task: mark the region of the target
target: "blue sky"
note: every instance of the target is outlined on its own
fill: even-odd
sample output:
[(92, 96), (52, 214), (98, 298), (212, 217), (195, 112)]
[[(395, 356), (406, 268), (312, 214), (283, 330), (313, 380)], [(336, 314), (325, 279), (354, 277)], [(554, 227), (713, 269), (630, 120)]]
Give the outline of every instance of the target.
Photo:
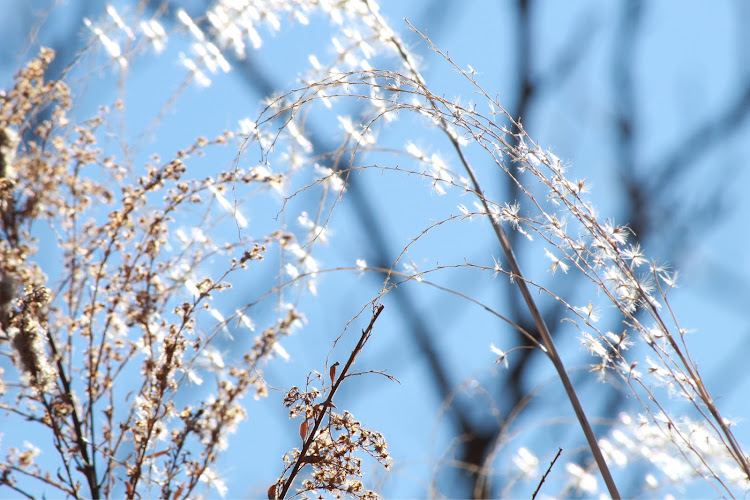
[[(718, 188), (724, 209), (715, 220), (696, 220), (698, 237), (668, 246), (669, 230), (656, 231), (645, 244), (648, 257), (674, 263), (676, 251), (683, 284), (669, 298), (688, 335), (691, 349), (725, 416), (739, 418), (738, 436), (750, 443), (746, 422), (748, 381), (741, 356), (747, 349), (747, 212), (747, 126), (743, 118), (734, 128), (694, 138), (710, 144), (687, 159), (680, 182), (658, 196), (663, 212), (684, 211)], [(677, 153), (694, 147), (685, 139), (732, 106), (747, 82), (745, 11), (740, 2), (658, 2), (646, 3), (632, 59), (634, 92), (635, 168), (645, 178)], [(613, 119), (618, 106), (612, 84), (613, 48), (621, 2), (532, 3), (532, 75), (547, 75), (571, 40), (582, 40), (572, 69), (540, 90), (522, 121), (535, 141), (572, 165), (573, 177), (586, 177), (593, 186), (592, 197), (601, 215), (622, 223), (622, 195)], [(259, 114), (261, 98), (235, 70), (213, 76), (210, 88), (188, 84), (154, 129), (148, 126), (185, 80), (178, 53), (190, 51), (184, 37), (172, 36), (162, 55), (145, 54), (132, 61), (126, 79), (114, 68), (100, 68), (95, 60), (83, 59), (71, 74), (71, 84), (78, 97), (73, 116), (88, 117), (101, 105), (122, 97), (127, 107), (107, 147), (117, 150), (117, 139), (135, 138), (134, 165), (142, 164), (153, 151), (167, 158), (199, 135), (213, 136)], [(383, 369), (400, 379), (400, 385), (371, 374), (344, 385), (338, 404), (387, 437), (395, 461), (392, 472), (382, 478), (383, 495), (394, 498), (426, 496), (440, 456), (450, 447), (452, 437), (422, 358), (391, 301), (401, 300), (397, 294), (385, 297), (386, 311), (358, 365), (363, 369)], [(436, 95), (476, 99), (458, 75), (405, 26), (404, 16), (463, 68), (475, 67), (478, 81), (509, 110), (516, 106), (516, 21), (511, 2), (382, 2), (381, 11), (420, 59), (420, 68)], [(503, 370), (495, 364), (490, 342), (508, 351), (510, 338), (499, 322), (475, 307), (416, 283), (408, 286), (416, 299), (414, 312), (435, 334), (436, 347), (451, 364), (451, 383), (465, 389), (458, 404), (474, 404), (497, 389)], [(377, 282), (350, 271), (321, 277), (318, 297), (303, 296), (299, 301), (309, 323), (283, 344), (293, 361), (278, 360), (264, 369), (270, 385), (283, 390), (302, 383), (309, 370), (323, 371), (325, 359), (345, 324), (380, 290)], [(216, 469), (226, 478), (230, 497), (262, 496), (282, 469), (281, 455), (297, 444), (297, 423), (288, 421), (280, 392), (273, 391), (266, 402), (247, 399), (249, 419), (231, 439), (231, 447)], [(458, 213), (456, 205), (467, 201), (453, 194), (437, 196), (422, 179), (363, 173), (368, 192), (378, 207), (378, 218), (388, 230), (393, 251), (398, 252), (432, 222)], [(321, 16), (304, 28), (284, 20), (282, 31), (271, 36), (261, 31), (265, 45), (251, 56), (259, 71), (285, 90), (297, 86), (296, 79), (307, 71), (310, 52), (323, 61), (332, 56), (329, 25)], [(477, 221), (467, 224), (446, 224), (409, 250), (408, 258), (427, 267), (470, 260), (489, 266), (500, 254), (487, 225)], [(558, 449), (543, 430), (562, 433), (561, 442), (576, 443), (575, 425), (555, 426), (554, 417), (572, 415), (548, 364), (536, 358), (529, 385), (540, 384), (545, 398), (533, 407), (533, 418), (508, 445), (527, 444), (547, 462)], [(330, 224), (332, 242), (317, 255), (324, 266), (355, 266), (356, 258), (372, 259), (365, 228), (345, 195)], [(501, 277), (492, 280), (490, 273), (444, 272), (436, 281), (485, 300), (502, 310), (507, 288)], [(382, 142), (403, 148), (407, 141), (450, 159), (451, 149), (448, 142), (405, 119), (378, 131)], [(39, 43), (54, 43), (56, 31), (74, 34), (76, 44), (91, 34), (82, 23), (75, 29), (73, 1), (57, 5), (39, 33)], [(3, 16), (0, 30), (16, 36), (15, 45), (6, 45), (0, 80), (4, 86), (29, 52), (22, 50), (26, 31), (10, 32), (12, 16)], [(266, 206), (247, 201), (250, 234), (262, 234), (274, 225), (281, 198), (270, 196)], [(272, 267), (237, 288), (225, 308), (230, 311), (279, 279)], [(585, 376), (588, 359), (573, 330), (562, 332), (561, 349), (575, 373)], [(526, 272), (545, 283), (553, 283), (541, 248), (524, 247), (521, 262)], [(228, 147), (192, 164), (201, 174), (231, 167), (236, 151)], [(299, 231), (294, 222), (302, 209), (313, 213), (317, 199), (311, 194), (294, 199), (287, 208), (289, 228)], [(320, 114), (309, 126), (332, 142), (344, 136), (337, 123)], [(351, 328), (331, 356), (342, 361), (367, 315)], [(229, 358), (250, 341), (235, 334), (235, 343), (221, 337), (218, 347)], [(492, 172), (483, 171), (488, 191), (501, 200), (503, 193)], [(55, 247), (42, 244), (38, 259), (54, 269)], [(388, 161), (409, 168), (408, 160), (371, 154), (364, 161)], [(123, 17), (136, 14), (127, 1), (116, 6)], [(583, 400), (596, 407), (598, 392), (589, 389)], [(19, 2), (13, 6), (26, 21), (30, 11)], [(257, 150), (250, 150), (242, 161), (257, 163)], [(272, 313), (265, 309), (257, 311), (259, 324)], [(575, 289), (579, 302), (590, 291)], [(669, 488), (678, 496), (694, 494)], [(487, 418), (486, 409), (475, 418)]]

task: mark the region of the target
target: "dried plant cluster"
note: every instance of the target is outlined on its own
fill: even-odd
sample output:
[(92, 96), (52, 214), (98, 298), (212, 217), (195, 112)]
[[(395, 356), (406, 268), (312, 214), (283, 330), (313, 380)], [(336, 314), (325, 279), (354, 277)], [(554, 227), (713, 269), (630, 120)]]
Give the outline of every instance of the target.
[[(3, 132), (2, 221), (2, 334), (17, 372), (3, 375), (3, 411), (44, 427), (60, 458), (59, 474), (53, 475), (34, 464), (42, 440), (24, 450), (10, 449), (2, 466), (2, 484), (25, 496), (33, 496), (17, 483), (19, 476), (31, 476), (70, 497), (141, 496), (141, 491), (155, 489), (165, 498), (190, 497), (202, 481), (224, 490), (211, 468), (219, 452), (227, 446), (227, 436), (247, 414), (241, 399), (250, 390), (257, 398), (268, 394), (260, 367), (276, 351), (277, 340), (290, 332), (303, 316), (290, 306), (277, 322), (263, 331), (239, 364), (230, 367), (209, 344), (233, 319), (254, 330), (254, 323), (240, 310), (227, 319), (210, 304), (213, 296), (231, 288), (229, 278), (263, 260), (268, 245), (277, 244), (303, 255), (292, 235), (278, 231), (256, 242), (245, 239), (219, 246), (200, 232), (182, 236), (183, 249), (167, 249), (177, 213), (216, 204), (232, 208), (221, 192), (244, 185), (273, 185), (281, 178), (260, 167), (246, 171), (239, 168), (202, 180), (186, 179), (187, 163), (209, 147), (226, 145), (233, 135), (227, 132), (212, 140), (201, 138), (166, 163), (155, 157), (143, 176), (129, 179), (127, 170), (97, 148), (97, 133), (109, 110), (79, 126), (70, 126), (66, 113), (71, 104), (68, 87), (59, 82), (45, 82), (42, 74), (55, 55), (46, 49), (16, 76), (16, 86), (4, 95), (0, 128)], [(56, 235), (62, 258), (62, 278), (55, 288), (33, 258), (38, 246), (31, 226), (38, 220), (47, 220)], [(216, 371), (216, 385), (210, 397), (179, 407), (174, 398), (185, 382), (200, 383), (205, 370)], [(226, 269), (215, 279), (194, 277), (204, 259), (222, 256)], [(206, 311), (221, 324), (215, 331), (198, 326), (198, 317)], [(33, 129), (36, 139), (21, 142), (31, 123), (47, 109), (52, 112)], [(347, 415), (331, 425), (360, 426)], [(132, 387), (119, 387), (134, 376), (141, 382)], [(233, 213), (238, 227), (244, 224), (240, 214)], [(362, 437), (362, 446), (368, 446), (372, 439)]]
[(364, 499), (378, 498), (376, 493), (365, 489), (359, 478), (363, 477), (362, 460), (356, 454), (363, 450), (387, 469), (391, 462), (384, 437), (378, 432), (366, 429), (347, 411), (338, 414), (332, 401), (337, 390), (347, 376), (357, 356), (364, 347), (372, 332), (373, 326), (384, 307), (381, 303), (374, 311), (370, 324), (363, 332), (359, 342), (352, 352), (347, 362), (337, 376), (338, 361), (329, 368), (330, 385), (323, 390), (328, 396), (321, 402), (323, 394), (311, 383), (323, 381), (323, 377), (317, 372), (309, 374), (305, 392), (293, 387), (284, 398), (284, 405), (290, 409), (290, 418), (303, 418), (298, 430), (303, 443), (301, 450), (296, 448), (284, 456), (286, 467), (281, 478), (269, 488), (268, 497), (273, 498), (285, 498), (301, 468), (309, 464), (313, 471), (310, 478), (302, 481), (299, 493), (312, 492), (321, 497), (331, 493), (336, 499), (347, 495)]
[[(228, 490), (214, 467), (231, 434), (248, 416), (247, 393), (260, 400), (270, 392), (262, 370), (271, 359), (288, 356), (279, 341), (303, 325), (304, 315), (283, 293), (301, 282), (314, 296), (318, 275), (329, 272), (367, 272), (385, 276), (382, 289), (373, 294), (371, 320), (345, 364), (326, 366), (327, 377), (315, 371), (298, 387), (283, 390), (290, 417), (299, 423), (300, 444), (282, 457), (258, 457), (279, 462), (280, 478), (268, 488), (269, 499), (297, 496), (376, 498), (366, 485), (364, 456), (387, 468), (393, 463), (382, 434), (364, 427), (351, 412), (338, 409), (333, 398), (342, 383), (354, 384), (352, 365), (367, 343), (383, 307), (380, 301), (395, 288), (419, 281), (478, 304), (472, 296), (435, 284), (444, 270), (480, 270), (516, 283), (536, 326), (531, 333), (483, 303), (484, 309), (519, 331), (554, 364), (594, 457), (587, 463), (567, 463), (560, 495), (600, 493), (599, 474), (610, 496), (620, 497), (612, 469), (637, 461), (650, 463), (649, 488), (704, 478), (719, 495), (734, 496), (750, 487), (750, 462), (703, 382), (667, 296), (678, 276), (628, 242), (629, 229), (599, 215), (587, 197), (587, 181), (569, 178), (569, 168), (551, 152), (538, 146), (514, 117), (476, 81), (473, 69), (463, 70), (436, 47), (429, 45), (473, 90), (477, 102), (448, 100), (426, 82), (409, 52), (372, 1), (343, 2), (216, 2), (201, 20), (178, 10), (175, 34), (168, 34), (157, 18), (127, 22), (110, 6), (107, 21), (85, 23), (106, 50), (109, 64), (124, 71), (147, 46), (161, 52), (170, 35), (189, 37), (196, 57), (182, 56), (188, 80), (210, 87), (211, 75), (231, 69), (230, 59), (262, 47), (259, 24), (278, 32), (284, 15), (304, 24), (319, 10), (336, 25), (335, 58), (324, 64), (311, 55), (311, 69), (297, 89), (266, 101), (258, 117), (212, 139), (200, 138), (165, 161), (157, 155), (137, 170), (101, 146), (110, 115), (125, 104), (120, 101), (77, 125), (68, 115), (74, 99), (64, 81), (46, 81), (43, 74), (55, 55), (46, 48), (17, 74), (14, 86), (0, 96), (0, 326), (8, 363), (2, 375), (0, 410), (47, 433), (23, 449), (7, 448), (0, 469), (0, 485), (18, 495), (36, 498), (39, 484), (50, 496), (194, 498), (203, 485), (224, 496)], [(313, 252), (330, 238), (328, 227), (353, 176), (367, 171), (423, 178), (437, 196), (452, 192), (472, 198), (474, 209), (460, 203), (452, 216), (434, 220), (407, 245), (389, 268), (339, 263), (324, 269)], [(595, 436), (536, 302), (541, 294), (559, 302), (594, 358), (592, 371), (605, 382), (619, 377), (641, 406), (637, 416), (625, 414), (606, 436)], [(437, 265), (424, 269), (402, 264), (410, 247), (438, 230), (479, 219), (503, 247), (504, 257)], [(286, 203), (311, 189), (322, 192), (317, 214), (297, 216), (303, 234), (292, 234), (283, 223), (263, 237), (249, 238), (245, 215), (259, 191), (280, 194)], [(550, 273), (580, 274), (591, 286), (592, 302), (578, 306), (520, 270), (508, 232), (514, 232), (541, 246), (551, 262)], [(232, 285), (262, 266), (270, 248), (281, 254), (280, 283), (254, 302), (225, 315), (222, 299), (232, 294)], [(275, 318), (236, 361), (226, 362), (212, 343), (233, 328), (256, 329), (248, 310), (271, 296), (278, 298)], [(406, 118), (443, 138), (454, 154), (451, 160), (423, 151), (409, 139), (402, 144), (381, 144), (377, 132), (386, 123)], [(335, 123), (345, 131), (345, 139), (331, 151), (317, 152), (303, 125), (308, 115), (342, 109), (357, 102), (360, 116), (337, 115)], [(190, 170), (195, 161), (219, 148), (233, 148), (234, 166), (204, 178)], [(43, 269), (35, 259), (41, 223), (59, 249), (59, 269)], [(521, 447), (514, 456), (518, 474), (542, 484), (547, 477), (533, 452)], [(483, 191), (488, 178), (503, 174), (516, 188), (522, 200), (494, 200)], [(617, 309), (623, 328), (616, 333), (599, 328), (597, 294)], [(691, 403), (691, 417), (671, 414), (658, 386)], [(413, 161), (416, 168), (403, 167), (381, 155), (384, 151)], [(41, 448), (57, 459), (55, 467), (42, 466), (36, 460)], [(479, 473), (488, 483), (493, 477), (493, 452)], [(246, 169), (250, 150), (261, 152), (261, 164)], [(209, 379), (212, 387), (195, 395), (189, 390)], [(493, 347), (501, 363), (514, 354)], [(363, 153), (377, 154), (378, 162), (364, 164)], [(228, 219), (230, 230), (218, 230), (220, 219)], [(474, 157), (492, 167), (475, 168)], [(198, 213), (201, 224), (184, 223)]]

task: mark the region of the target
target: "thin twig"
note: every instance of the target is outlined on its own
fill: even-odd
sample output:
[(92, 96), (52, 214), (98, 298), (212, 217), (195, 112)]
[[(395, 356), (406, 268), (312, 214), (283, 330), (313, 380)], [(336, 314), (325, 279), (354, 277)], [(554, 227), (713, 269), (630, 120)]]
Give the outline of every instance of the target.
[(551, 462), (547, 470), (542, 477), (537, 487), (532, 496), (532, 500), (536, 500), (535, 499), (540, 489), (555, 463), (561, 454), (563, 448), (559, 448), (558, 452)]
[(305, 464), (307, 453), (315, 440), (317, 432), (326, 414), (325, 410), (331, 407), (334, 396), (338, 388), (346, 377), (356, 358), (363, 348), (370, 336), (375, 322), (384, 308), (384, 304), (380, 304), (375, 310), (372, 318), (367, 328), (363, 331), (359, 341), (351, 353), (350, 356), (336, 381), (331, 388), (328, 396), (322, 405), (322, 409), (315, 418), (314, 424), (305, 441), (295, 464), (289, 476), (285, 482), (280, 494), (275, 496), (279, 499), (284, 499), (297, 475)]
[[(58, 350), (55, 340), (51, 331), (47, 331), (47, 340), (58, 370), (58, 376), (62, 384), (63, 394), (66, 400), (70, 403), (72, 424), (74, 430), (75, 438), (77, 444), (83, 461), (83, 472), (86, 478), (92, 498), (100, 498), (100, 491), (95, 468), (91, 459), (88, 453), (88, 447), (84, 433), (83, 423), (79, 417), (76, 407), (71, 384), (64, 369), (63, 359)], [(52, 411), (49, 415), (54, 419)], [(92, 444), (92, 453), (95, 453)]]

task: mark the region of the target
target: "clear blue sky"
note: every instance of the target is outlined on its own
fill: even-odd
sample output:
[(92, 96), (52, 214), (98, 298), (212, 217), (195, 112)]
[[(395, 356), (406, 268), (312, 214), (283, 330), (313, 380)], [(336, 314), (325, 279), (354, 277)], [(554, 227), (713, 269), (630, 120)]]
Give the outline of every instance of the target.
[[(724, 114), (747, 84), (747, 8), (729, 0), (715, 3), (662, 1), (646, 3), (632, 58), (634, 91), (635, 165), (642, 177), (691, 145), (687, 137), (710, 144), (680, 167), (689, 171), (670, 192), (658, 193), (661, 208), (668, 213), (701, 204), (711, 190), (720, 189), (723, 210), (714, 221), (701, 220), (691, 239), (667, 246), (668, 231), (656, 231), (646, 243), (648, 257), (678, 264), (683, 281), (670, 298), (683, 327), (691, 331), (689, 344), (707, 382), (727, 417), (741, 420), (737, 435), (750, 444), (746, 421), (748, 385), (743, 354), (748, 352), (748, 289), (746, 216), (750, 207), (742, 188), (748, 184), (748, 128), (744, 119), (724, 137), (693, 134), (705, 124)], [(531, 75), (548, 75), (572, 40), (583, 40), (571, 57), (572, 69), (540, 90), (522, 122), (533, 138), (573, 165), (572, 176), (588, 178), (599, 213), (620, 223), (623, 203), (613, 120), (617, 105), (612, 83), (613, 47), (622, 2), (543, 2), (532, 2)], [(127, 111), (115, 135), (137, 140), (136, 166), (156, 151), (165, 159), (199, 135), (214, 136), (226, 129), (236, 129), (239, 120), (258, 116), (260, 98), (236, 70), (213, 76), (209, 89), (190, 83), (154, 129), (152, 122), (186, 76), (178, 54), (189, 50), (184, 37), (172, 36), (161, 55), (146, 54), (132, 61), (126, 81), (113, 69), (102, 70), (85, 58), (71, 75), (73, 91), (78, 95), (74, 116), (87, 118), (101, 104), (123, 97)], [(357, 366), (361, 369), (383, 369), (400, 379), (400, 385), (374, 375), (357, 379), (342, 390), (338, 404), (387, 437), (395, 462), (391, 473), (381, 478), (384, 497), (424, 497), (438, 461), (449, 445), (451, 436), (424, 364), (394, 305), (385, 297), (386, 310)], [(407, 28), (402, 17), (424, 32), (461, 67), (475, 67), (479, 82), (510, 110), (516, 105), (516, 20), (511, 2), (382, 2), (382, 12), (418, 56), (426, 79), (436, 94), (474, 100), (471, 90)], [(459, 404), (481, 400), (480, 386), (492, 392), (505, 373), (493, 363), (490, 342), (508, 350), (509, 337), (499, 322), (481, 310), (423, 286), (412, 285), (417, 314), (434, 333), (437, 348), (451, 364), (451, 383), (469, 387)], [(326, 355), (344, 326), (379, 289), (377, 282), (351, 272), (324, 276), (319, 282), (319, 297), (304, 297), (299, 303), (309, 322), (301, 332), (283, 343), (293, 361), (278, 361), (266, 368), (266, 380), (279, 390), (302, 384), (309, 370), (323, 371)], [(297, 423), (288, 421), (281, 393), (272, 391), (267, 401), (247, 400), (249, 418), (234, 436), (217, 469), (229, 486), (229, 497), (261, 497), (282, 470), (281, 456), (298, 442)], [(366, 185), (397, 252), (432, 221), (458, 214), (457, 203), (470, 203), (453, 195), (440, 198), (420, 179), (369, 174)], [(304, 28), (283, 19), (281, 31), (269, 37), (263, 30), (264, 47), (251, 55), (262, 74), (285, 90), (296, 86), (296, 78), (307, 71), (309, 53), (327, 61), (332, 55), (329, 23), (319, 16)], [(486, 226), (478, 222), (459, 227), (446, 227), (409, 251), (408, 258), (427, 267), (470, 260), (490, 266), (499, 253)], [(572, 415), (548, 364), (537, 358), (530, 385), (546, 383), (549, 404), (536, 403), (533, 421), (518, 427), (526, 432), (509, 444), (511, 448), (526, 442), (546, 464), (557, 450), (558, 442), (549, 443), (548, 424), (558, 415)], [(331, 243), (317, 255), (323, 267), (354, 266), (357, 258), (373, 259), (366, 244), (368, 229), (353, 215), (346, 194), (331, 223)], [(0, 19), (3, 40), (16, 38), (2, 50), (0, 84), (6, 87), (19, 64), (27, 59), (25, 35), (31, 12), (23, 2), (16, 2)], [(445, 272), (437, 281), (486, 301), (502, 311), (501, 278)], [(56, 33), (74, 33), (77, 46), (91, 33), (80, 23), (73, 31), (78, 1), (56, 6), (37, 37), (41, 44), (59, 43)], [(380, 130), (381, 141), (403, 147), (407, 140), (450, 159), (450, 147), (404, 122)], [(236, 287), (225, 311), (256, 298), (274, 278), (272, 271)], [(278, 206), (254, 207), (252, 198), (243, 210), (250, 220), (249, 233), (261, 235), (273, 225)], [(552, 283), (541, 248), (530, 247), (520, 257), (526, 272), (545, 283)], [(561, 336), (562, 351), (583, 377), (588, 360), (572, 329)], [(208, 173), (231, 166), (235, 151), (229, 149), (194, 164)], [(296, 198), (287, 209), (289, 227), (297, 232), (296, 218), (301, 210), (316, 211), (314, 196)], [(332, 141), (343, 136), (336, 121), (310, 124)], [(229, 359), (243, 340), (236, 335), (235, 344), (223, 338), (218, 346)], [(40, 262), (54, 266), (55, 248), (41, 244)], [(135, 14), (127, 1), (116, 4), (123, 18)], [(364, 322), (354, 323), (343, 344), (351, 343)], [(574, 425), (563, 427), (567, 444), (577, 437)], [(339, 345), (331, 357), (342, 362), (347, 350)], [(595, 407), (598, 392), (585, 393), (584, 400)], [(500, 184), (486, 188), (501, 198)], [(255, 151), (244, 158), (250, 165), (257, 160)], [(13, 430), (4, 428), (3, 448)], [(259, 325), (269, 313), (257, 312)], [(694, 494), (669, 488), (678, 496)]]

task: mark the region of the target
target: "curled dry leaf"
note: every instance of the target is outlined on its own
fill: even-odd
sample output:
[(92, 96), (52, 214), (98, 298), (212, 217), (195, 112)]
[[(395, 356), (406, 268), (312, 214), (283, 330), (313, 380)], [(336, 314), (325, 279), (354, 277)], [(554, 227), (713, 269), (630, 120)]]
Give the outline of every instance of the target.
[(336, 405), (332, 402), (325, 402), (327, 403), (322, 403), (316, 404), (313, 408), (314, 414), (314, 418), (318, 418), (316, 417), (321, 413), (325, 411), (326, 407), (330, 407), (336, 409), (337, 409)]
[(335, 382), (336, 368), (338, 367), (339, 363), (340, 362), (336, 362), (330, 367), (329, 372), (330, 379), (332, 384)]
[(299, 431), (300, 436), (303, 441), (304, 441), (307, 435), (308, 429), (308, 420), (306, 419), (300, 424)]

